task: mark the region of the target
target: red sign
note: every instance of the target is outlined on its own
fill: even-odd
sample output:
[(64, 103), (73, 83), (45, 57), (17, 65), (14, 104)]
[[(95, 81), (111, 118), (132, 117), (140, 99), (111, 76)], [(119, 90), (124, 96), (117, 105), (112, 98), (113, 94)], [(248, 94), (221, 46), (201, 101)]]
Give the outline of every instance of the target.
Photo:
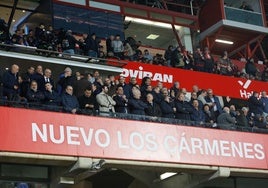
[(151, 77), (154, 85), (158, 82), (163, 82), (164, 86), (168, 88), (172, 86), (175, 81), (179, 81), (181, 87), (185, 88), (189, 91), (192, 91), (192, 85), (198, 85), (202, 89), (206, 89), (211, 88), (216, 95), (223, 96), (229, 96), (235, 98), (247, 99), (251, 95), (253, 91), (260, 92), (264, 90), (268, 92), (268, 83), (265, 82), (248, 80), (241, 78), (236, 78), (229, 76), (223, 76), (219, 75), (187, 70), (173, 68), (162, 66), (153, 65), (133, 62), (129, 62), (126, 66), (125, 64), (123, 71), (121, 75), (128, 78), (132, 77), (136, 77), (140, 83), (143, 77), (147, 76)]
[(183, 126), (177, 126), (166, 124), (114, 119), (110, 119), (99, 117), (67, 114), (1, 107), (0, 108), (1, 117), (0, 134), (0, 145), (1, 151), (22, 152), (31, 153), (61, 155), (76, 156), (82, 156), (105, 159), (119, 159), (145, 161), (174, 163), (193, 164), (223, 166), (247, 168), (262, 169), (268, 169), (267, 159), (268, 149), (268, 135), (229, 131)]

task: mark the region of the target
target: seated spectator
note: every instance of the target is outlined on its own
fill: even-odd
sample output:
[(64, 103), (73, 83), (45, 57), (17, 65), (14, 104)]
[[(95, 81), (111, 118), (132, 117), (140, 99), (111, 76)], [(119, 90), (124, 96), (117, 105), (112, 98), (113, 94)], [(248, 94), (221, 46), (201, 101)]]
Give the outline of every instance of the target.
[(144, 52), (143, 56), (144, 60), (144, 62), (151, 64), (152, 64), (153, 58), (153, 56), (149, 53), (148, 49), (145, 49)]
[(257, 114), (254, 118), (254, 125), (253, 123), (254, 127), (260, 128), (264, 128), (262, 129), (268, 128), (266, 125), (266, 122), (264, 120), (264, 116), (259, 114)]
[(113, 99), (116, 103), (115, 108), (115, 112), (120, 113), (128, 113), (128, 99), (127, 99), (125, 94), (124, 96), (124, 91), (122, 86), (118, 86), (116, 89), (116, 94), (117, 95), (113, 96)]
[(195, 98), (192, 102), (193, 111), (192, 112), (190, 115), (192, 121), (194, 121), (198, 124), (202, 124), (205, 123), (205, 115), (202, 109), (202, 108), (199, 107), (199, 101), (196, 99)]
[(145, 113), (147, 116), (160, 117), (162, 116), (162, 113), (160, 108), (158, 104), (153, 101), (154, 99), (152, 94), (150, 93), (149, 92), (146, 96), (147, 109), (146, 107), (145, 112)]
[[(61, 103), (61, 98), (59, 94), (55, 91), (54, 92), (52, 84), (48, 82), (48, 83), (45, 84), (45, 88), (46, 90), (44, 92), (44, 104), (48, 106), (45, 108), (49, 108), (49, 110), (53, 110), (53, 108), (60, 105)], [(53, 106), (54, 107), (49, 107), (49, 106)], [(56, 108), (55, 110), (57, 110)]]
[(13, 64), (10, 69), (11, 70), (8, 70), (4, 73), (2, 78), (3, 88), (3, 95), (5, 98), (6, 96), (9, 101), (18, 101), (19, 99), (19, 85), (18, 78), (19, 66), (15, 64)]
[(80, 113), (78, 100), (77, 100), (76, 96), (73, 95), (73, 87), (71, 85), (67, 85), (65, 89), (65, 91), (62, 95), (62, 99), (63, 111), (66, 112), (74, 114)]
[(91, 115), (96, 114), (96, 110), (98, 110), (98, 104), (96, 100), (96, 98), (92, 93), (91, 87), (89, 87), (84, 90), (84, 94), (78, 98), (79, 105), (81, 110), (81, 113), (84, 114)]
[(222, 113), (217, 117), (217, 121), (218, 125), (220, 125), (230, 127), (235, 125), (236, 121), (236, 119), (230, 115), (230, 109), (228, 107), (224, 107)]
[(237, 120), (236, 125), (238, 126), (245, 127), (249, 127), (253, 125), (253, 121), (251, 119), (251, 123), (250, 120), (248, 118), (248, 109), (245, 107), (241, 108), (243, 109), (237, 111), (236, 122)]
[(167, 118), (174, 118), (175, 116), (176, 109), (174, 103), (168, 95), (164, 96), (164, 101), (163, 99), (160, 105), (160, 106), (162, 113), (162, 117)]
[(144, 115), (145, 115), (145, 109), (147, 108), (147, 104), (142, 101), (141, 98), (141, 93), (139, 89), (135, 87), (133, 87), (132, 90), (133, 94), (133, 98), (129, 99), (128, 102), (129, 109), (131, 114)]
[(43, 102), (45, 98), (44, 93), (42, 91), (38, 90), (38, 85), (36, 81), (34, 80), (32, 81), (31, 81), (29, 90), (28, 91), (26, 97), (28, 101), (28, 102), (32, 103), (32, 106), (37, 107), (41, 107), (41, 105)]
[(216, 121), (216, 117), (214, 113), (215, 112), (211, 110), (208, 104), (206, 104), (203, 106), (203, 110), (205, 117), (205, 123), (207, 123), (209, 125), (213, 125)]
[(229, 106), (230, 112), (230, 114), (231, 116), (236, 118), (237, 114), (237, 111), (235, 105), (231, 105)]
[(185, 96), (184, 94), (180, 92), (177, 96), (174, 102), (175, 104), (176, 111), (175, 116), (177, 119), (186, 120), (191, 120), (190, 115), (193, 111), (192, 107), (189, 102), (185, 101)]
[(115, 107), (116, 103), (108, 94), (108, 86), (103, 85), (102, 88), (102, 92), (97, 95), (96, 98), (97, 102), (99, 105), (99, 109), (100, 115), (107, 116), (112, 115), (110, 114), (115, 112), (114, 105)]
[(194, 102), (192, 101), (197, 100), (199, 104), (198, 105), (199, 108), (202, 109), (203, 109), (203, 105), (202, 101), (198, 100), (197, 97), (197, 93), (196, 92), (192, 92), (191, 95), (190, 101), (189, 101), (192, 105), (193, 103)]

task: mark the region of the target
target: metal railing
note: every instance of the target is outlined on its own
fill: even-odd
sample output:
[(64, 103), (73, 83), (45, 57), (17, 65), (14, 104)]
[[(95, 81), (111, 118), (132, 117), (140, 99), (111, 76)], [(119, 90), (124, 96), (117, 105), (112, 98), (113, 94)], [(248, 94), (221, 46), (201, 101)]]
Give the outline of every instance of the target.
[[(268, 133), (268, 129), (259, 128), (254, 126), (254, 127), (239, 126), (235, 125), (230, 125), (214, 123), (208, 123), (193, 121), (186, 120), (173, 118), (155, 117), (153, 116), (139, 115), (127, 113), (102, 112), (97, 110), (92, 111), (88, 111), (80, 109), (77, 111), (77, 115), (96, 116), (98, 117), (109, 118), (121, 119), (122, 121), (127, 120), (132, 120), (144, 122), (159, 123), (166, 124), (170, 124), (180, 126), (186, 126), (216, 129), (235, 131), (244, 132), (259, 133), (263, 133), (267, 134)], [(57, 113), (66, 113), (68, 112), (64, 112), (64, 110), (62, 106), (49, 105), (24, 101), (9, 101), (5, 99), (1, 99), (3, 100), (0, 100), (0, 106), (4, 106), (8, 107), (17, 108), (30, 109), (34, 110), (49, 111)]]

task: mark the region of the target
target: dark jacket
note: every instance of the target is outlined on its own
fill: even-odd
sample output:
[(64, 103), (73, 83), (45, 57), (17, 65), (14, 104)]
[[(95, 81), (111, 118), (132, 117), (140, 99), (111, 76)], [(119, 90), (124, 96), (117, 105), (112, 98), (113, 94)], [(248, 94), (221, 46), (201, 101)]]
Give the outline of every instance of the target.
[(45, 97), (43, 92), (39, 91), (40, 90), (35, 91), (31, 89), (29, 89), (27, 93), (26, 99), (27, 97), (28, 102), (39, 104), (40, 104), (44, 101)]
[(128, 108), (127, 105), (128, 107), (127, 101), (123, 99), (123, 97), (119, 95), (115, 95), (113, 98), (113, 99), (116, 103), (115, 108), (115, 112), (120, 113), (126, 113), (128, 112)]
[(145, 103), (141, 100), (133, 98), (134, 99), (129, 99), (128, 103), (129, 109), (131, 114), (144, 115), (145, 115), (145, 109), (147, 108), (147, 104)]
[(46, 90), (45, 92), (44, 90), (44, 104), (47, 105), (52, 105), (57, 106), (61, 104), (61, 98), (60, 96), (56, 91), (52, 90), (52, 92), (50, 92)]
[(195, 121), (199, 123), (202, 122), (204, 123), (205, 121), (205, 115), (203, 111), (204, 110), (198, 109), (198, 110), (194, 108), (193, 107), (192, 113), (190, 115), (192, 121)]
[(191, 118), (190, 119), (190, 114), (191, 114), (193, 110), (189, 102), (185, 101), (183, 101), (175, 100), (175, 104), (176, 110), (175, 117), (178, 119), (186, 120), (190, 120)]
[(249, 113), (254, 113), (255, 115), (260, 114), (264, 113), (263, 112), (263, 105), (262, 101), (257, 99), (257, 96), (256, 98), (253, 94), (248, 100), (249, 109)]
[(6, 96), (14, 94), (18, 94), (18, 89), (14, 89), (14, 86), (18, 86), (19, 85), (18, 82), (18, 75), (15, 75), (10, 72), (12, 71), (9, 71), (5, 72), (2, 78), (3, 88), (3, 95)]
[(150, 103), (147, 102), (147, 108), (145, 110), (145, 114), (148, 116), (152, 116), (161, 117), (162, 115), (161, 109), (160, 108), (158, 104), (154, 102), (150, 104)]
[[(85, 97), (87, 96), (83, 95), (79, 97), (78, 100), (80, 108), (81, 109), (90, 110), (92, 112), (98, 109), (98, 107), (99, 109), (98, 104), (96, 100), (96, 97), (92, 95), (89, 97)], [(87, 107), (86, 108), (86, 104), (93, 105), (95, 106), (93, 108)]]
[(162, 117), (169, 118), (173, 118), (175, 117), (173, 107), (174, 109), (174, 103), (172, 102), (168, 102), (164, 100), (163, 100), (160, 105), (160, 106), (162, 113)]
[(79, 109), (79, 104), (77, 98), (73, 95), (69, 95), (68, 93), (64, 92), (62, 95), (62, 100), (63, 110), (66, 112), (70, 112), (74, 109)]

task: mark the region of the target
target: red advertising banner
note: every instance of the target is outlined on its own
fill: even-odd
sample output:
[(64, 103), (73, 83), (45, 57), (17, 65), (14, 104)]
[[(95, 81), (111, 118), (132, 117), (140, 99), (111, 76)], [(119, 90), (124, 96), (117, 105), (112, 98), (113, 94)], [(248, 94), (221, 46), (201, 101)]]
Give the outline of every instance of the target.
[(260, 92), (264, 90), (268, 92), (268, 83), (259, 81), (248, 80), (241, 78), (237, 78), (229, 76), (225, 76), (194, 71), (173, 68), (162, 66), (146, 64), (133, 62), (130, 62), (124, 66), (123, 71), (121, 75), (127, 77), (128, 79), (131, 77), (136, 77), (140, 84), (143, 77), (147, 76), (151, 77), (154, 85), (158, 82), (163, 82), (164, 86), (170, 88), (175, 81), (179, 81), (181, 87), (187, 88), (187, 91), (192, 91), (192, 85), (198, 85), (202, 89), (206, 89), (211, 88), (216, 95), (223, 96), (229, 96), (235, 98), (247, 99), (251, 95), (253, 91)]
[(116, 159), (161, 162), (190, 164), (211, 165), (246, 168), (261, 169), (268, 169), (267, 159), (268, 137), (267, 135), (201, 128), (135, 121), (69, 114), (38, 111), (34, 110), (19, 109), (4, 107), (0, 107), (1, 118), (0, 133), (0, 145), (1, 151), (22, 152), (31, 153), (61, 155), (74, 156), (82, 156), (105, 159)]

